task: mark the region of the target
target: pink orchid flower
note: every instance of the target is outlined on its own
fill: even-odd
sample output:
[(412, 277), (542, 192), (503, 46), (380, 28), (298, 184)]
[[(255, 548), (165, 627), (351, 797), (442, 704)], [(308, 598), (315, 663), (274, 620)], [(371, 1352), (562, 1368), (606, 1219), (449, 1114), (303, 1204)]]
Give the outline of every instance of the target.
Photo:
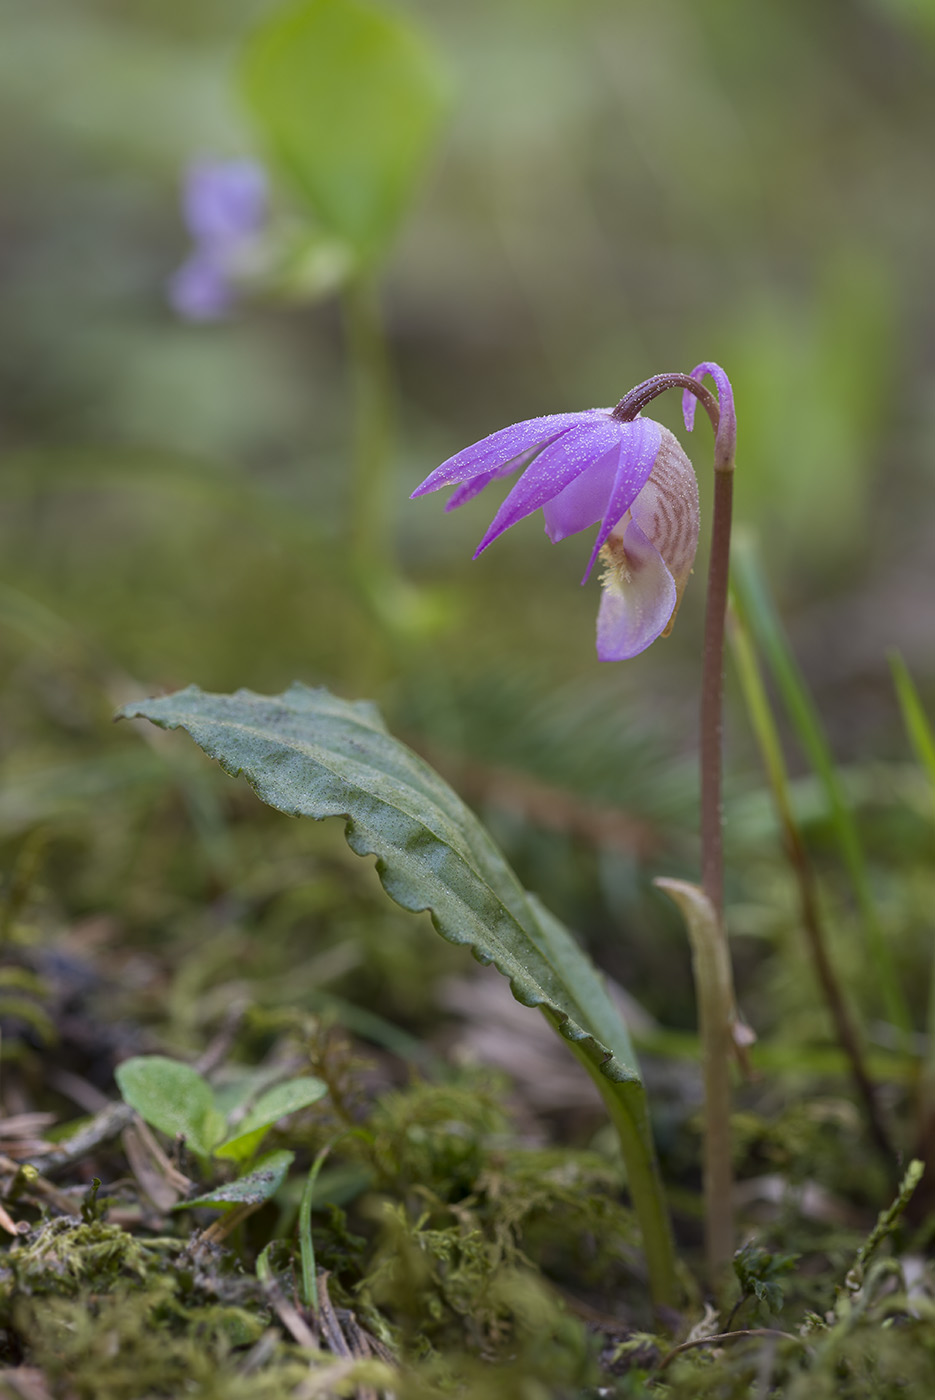
[[(626, 419), (616, 415), (640, 392), (636, 389), (615, 409), (597, 409), (539, 417), (504, 428), (456, 454), (431, 473), (412, 495), (417, 497), (451, 484), (457, 487), (445, 507), (449, 510), (468, 502), (491, 482), (523, 470), (475, 551), (475, 559), (503, 532), (541, 507), (547, 535), (554, 544), (597, 523), (599, 527), (582, 583), (586, 582), (599, 557), (604, 566), (602, 599), (597, 620), (597, 654), (602, 662), (633, 658), (671, 630), (694, 561), (699, 533), (698, 487), (693, 467), (674, 435), (659, 423), (639, 415)], [(730, 386), (722, 370), (707, 362), (693, 370), (693, 379), (709, 372), (717, 383), (722, 413), (734, 418)], [(695, 399), (686, 392), (683, 409), (687, 429), (693, 426)]]

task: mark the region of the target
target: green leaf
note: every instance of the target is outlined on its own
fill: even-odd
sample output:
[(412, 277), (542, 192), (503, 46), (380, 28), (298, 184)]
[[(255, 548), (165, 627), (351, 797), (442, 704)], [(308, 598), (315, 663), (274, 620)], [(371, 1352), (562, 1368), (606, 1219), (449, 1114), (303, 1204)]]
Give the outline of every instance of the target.
[(188, 1065), (162, 1056), (154, 1055), (129, 1059), (116, 1068), (115, 1077), (124, 1100), (149, 1124), (172, 1138), (183, 1134), (189, 1147), (200, 1156), (208, 1156), (225, 1131), (225, 1120), (217, 1110), (211, 1088), (202, 1076)]
[(524, 1005), (540, 1007), (567, 1040), (602, 1090), (620, 1134), (632, 1197), (642, 1228), (656, 1301), (674, 1301), (675, 1281), (670, 1237), (648, 1120), (645, 1093), (628, 1033), (596, 970), (565, 927), (524, 891), (489, 835), (449, 786), (422, 760), (388, 734), (375, 707), (365, 702), (352, 703), (296, 683), (280, 697), (265, 697), (243, 690), (229, 696), (207, 694), (192, 686), (174, 695), (129, 704), (120, 713), (125, 717), (146, 717), (167, 730), (181, 727), (231, 774), (245, 776), (262, 800), (291, 816), (343, 817), (348, 844), (359, 856), (376, 855), (379, 876), (388, 894), (405, 909), (430, 912), (436, 929), (452, 943), (469, 946), (479, 961), (494, 964), (509, 980), (514, 994)]
[(376, 261), (384, 251), (414, 193), (436, 139), (446, 104), (446, 84), (436, 57), (417, 31), (396, 15), (362, 0), (303, 0), (278, 11), (253, 34), (245, 53), (244, 82), (246, 97), (273, 157), (328, 232), (349, 243), (364, 262)]
[(296, 1155), (292, 1151), (282, 1150), (273, 1152), (262, 1158), (250, 1172), (201, 1196), (178, 1203), (173, 1209), (177, 1210), (205, 1205), (259, 1205), (272, 1198), (281, 1186)]
[(292, 1079), (275, 1086), (261, 1095), (236, 1126), (236, 1131), (214, 1150), (216, 1156), (245, 1160), (254, 1152), (268, 1129), (281, 1118), (317, 1102), (327, 1093), (327, 1085), (319, 1079), (309, 1076)]

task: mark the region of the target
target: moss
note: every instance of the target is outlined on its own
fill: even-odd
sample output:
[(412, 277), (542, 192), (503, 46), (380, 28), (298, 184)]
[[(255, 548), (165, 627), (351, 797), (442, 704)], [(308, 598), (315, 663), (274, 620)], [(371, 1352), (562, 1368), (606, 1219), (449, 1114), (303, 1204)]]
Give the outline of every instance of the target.
[(632, 1213), (621, 1203), (622, 1185), (618, 1168), (596, 1154), (548, 1149), (513, 1148), (493, 1153), (476, 1183), (490, 1231), (506, 1258), (515, 1250), (557, 1279), (576, 1280), (609, 1286), (639, 1271), (639, 1236)]
[(54, 1397), (67, 1395), (70, 1400), (138, 1400), (139, 1396), (177, 1397), (184, 1394), (204, 1400), (280, 1400), (290, 1394), (307, 1372), (307, 1363), (287, 1344), (278, 1344), (275, 1363), (258, 1372), (246, 1371), (238, 1337), (258, 1337), (256, 1321), (232, 1315), (230, 1310), (201, 1310), (190, 1315), (185, 1326), (168, 1324), (165, 1305), (171, 1292), (171, 1282), (139, 1294), (120, 1289), (104, 1299), (87, 1292), (74, 1299), (55, 1299), (19, 1304), (15, 1322), (22, 1335), (29, 1337), (29, 1360), (43, 1369)]
[(0, 1299), (5, 1312), (18, 1298), (51, 1295), (74, 1297), (84, 1288), (104, 1293), (121, 1281), (131, 1281), (137, 1287), (143, 1286), (152, 1277), (160, 1275), (170, 1262), (184, 1250), (184, 1242), (172, 1239), (144, 1240), (115, 1225), (99, 1220), (85, 1222), (73, 1217), (63, 1217), (45, 1222), (24, 1241), (16, 1243), (7, 1251), (0, 1269)]
[(490, 1141), (506, 1135), (509, 1125), (498, 1095), (496, 1082), (490, 1076), (473, 1074), (458, 1082), (440, 1085), (417, 1082), (404, 1091), (386, 1094), (375, 1107), (368, 1125), (371, 1136), (371, 1159), (382, 1185), (404, 1191), (416, 1186), (443, 1201), (455, 1200), (470, 1193), (483, 1170)]

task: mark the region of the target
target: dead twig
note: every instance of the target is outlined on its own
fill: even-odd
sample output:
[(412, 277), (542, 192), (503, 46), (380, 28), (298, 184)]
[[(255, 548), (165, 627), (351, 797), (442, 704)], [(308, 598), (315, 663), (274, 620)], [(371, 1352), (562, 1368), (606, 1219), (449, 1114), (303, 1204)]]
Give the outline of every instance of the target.
[[(35, 1167), (30, 1163), (24, 1164), (0, 1154), (0, 1174), (10, 1173), (12, 1181), (4, 1188), (9, 1192), (18, 1177), (21, 1184), (13, 1195), (35, 1205), (40, 1205), (45, 1202), (64, 1215), (74, 1215), (79, 1205), (80, 1195), (74, 1197), (60, 1190), (40, 1175)], [(30, 1167), (29, 1171), (25, 1172), (25, 1167)], [(82, 1195), (85, 1188), (81, 1188)]]
[(677, 1356), (689, 1350), (704, 1346), (721, 1344), (743, 1338), (769, 1338), (790, 1340), (807, 1350), (807, 1344), (798, 1336), (778, 1329), (768, 1328), (753, 1328), (749, 1329), (741, 1329), (688, 1340), (680, 1344), (659, 1361), (652, 1374), (657, 1375), (664, 1371)]
[(33, 1158), (32, 1164), (46, 1177), (53, 1176), (77, 1163), (121, 1134), (134, 1118), (134, 1111), (129, 1104), (122, 1102), (109, 1103), (83, 1128), (78, 1131), (61, 1146)]
[(295, 1305), (287, 1298), (271, 1273), (268, 1278), (261, 1279), (263, 1290), (268, 1302), (285, 1329), (295, 1342), (302, 1347), (315, 1351), (319, 1351), (319, 1340)]
[(219, 1244), (247, 1218), (261, 1208), (264, 1202), (246, 1202), (235, 1207), (217, 1220), (203, 1231), (198, 1238), (198, 1244)]
[(319, 1271), (317, 1278), (318, 1286), (318, 1316), (324, 1337), (330, 1350), (338, 1357), (348, 1359), (355, 1359), (355, 1353), (345, 1336), (331, 1301), (327, 1285), (329, 1274), (325, 1271)]

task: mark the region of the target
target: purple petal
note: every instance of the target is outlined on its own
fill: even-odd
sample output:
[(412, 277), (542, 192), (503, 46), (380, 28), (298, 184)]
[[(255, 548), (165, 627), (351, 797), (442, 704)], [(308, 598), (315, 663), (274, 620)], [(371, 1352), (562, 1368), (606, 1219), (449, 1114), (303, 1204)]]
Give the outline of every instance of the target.
[(536, 448), (530, 452), (526, 452), (496, 468), (468, 480), (457, 487), (445, 504), (445, 511), (449, 512), (468, 502), (476, 496), (493, 481), (504, 477), (526, 467), (536, 454)]
[(606, 581), (597, 621), (597, 652), (600, 661), (617, 661), (630, 659), (643, 651), (665, 631), (677, 600), (677, 590), (672, 576), (658, 552), (635, 523), (630, 521), (623, 537), (630, 580), (621, 584), (612, 579)]
[[(707, 373), (714, 381), (717, 389), (720, 420), (717, 436), (717, 454), (720, 465), (733, 464), (736, 446), (736, 418), (732, 388), (726, 372), (715, 362), (702, 362), (691, 371), (691, 378), (701, 380)], [(684, 390), (682, 397), (683, 417), (687, 431), (693, 431), (697, 399), (689, 390)]]
[(689, 578), (697, 549), (700, 519), (697, 479), (693, 467), (677, 439), (666, 429), (662, 429), (660, 447), (650, 478), (630, 507), (630, 517), (657, 549), (674, 577), (680, 595)]
[(193, 162), (186, 173), (183, 195), (183, 212), (186, 224), (194, 240), (210, 247), (229, 247), (252, 237), (261, 230), (267, 219), (267, 179), (262, 167), (249, 159), (223, 161), (205, 160)]
[(620, 446), (617, 470), (613, 486), (582, 582), (587, 581), (601, 548), (616, 525), (629, 509), (650, 476), (661, 444), (661, 427), (654, 420), (638, 417), (631, 422), (620, 425), (624, 433)]
[(512, 461), (530, 451), (544, 447), (555, 441), (563, 432), (582, 422), (609, 417), (600, 410), (592, 410), (584, 412), (548, 415), (521, 422), (496, 432), (463, 450), (440, 465), (412, 493), (413, 499), (445, 486), (479, 476)]
[(615, 444), (608, 453), (599, 459), (587, 470), (583, 472), (543, 507), (546, 532), (552, 543), (556, 543), (595, 524), (602, 519), (614, 484), (619, 460), (619, 444)]
[(496, 468), (471, 479), (457, 487), (445, 504), (444, 511), (449, 512), (470, 501), (503, 472), (503, 468)]
[(538, 454), (504, 501), (473, 556), (477, 558), (500, 534), (554, 498), (574, 479), (582, 473), (593, 469), (620, 438), (621, 434), (629, 425), (622, 424), (605, 413), (599, 413), (596, 417), (577, 415), (578, 421)]
[(223, 269), (215, 260), (203, 253), (195, 253), (169, 279), (167, 289), (169, 302), (177, 314), (188, 320), (202, 322), (222, 319), (231, 309), (235, 299), (233, 287)]

